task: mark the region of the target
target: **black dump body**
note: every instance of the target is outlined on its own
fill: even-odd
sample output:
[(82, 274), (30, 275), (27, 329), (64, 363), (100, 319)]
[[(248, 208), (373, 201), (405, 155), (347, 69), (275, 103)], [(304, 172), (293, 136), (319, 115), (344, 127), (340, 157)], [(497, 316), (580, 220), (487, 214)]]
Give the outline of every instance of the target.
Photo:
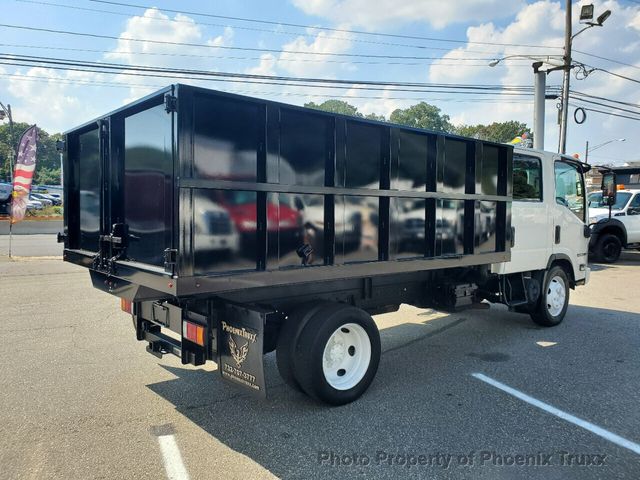
[(401, 298), (404, 292), (393, 288), (405, 280), (436, 271), (508, 261), (511, 241), (512, 150), (510, 146), (361, 119), (177, 84), (66, 133), (65, 181), (64, 260), (91, 268), (94, 285), (124, 298), (137, 301), (162, 298), (215, 297), (257, 300), (360, 285), (373, 296), (384, 293)]

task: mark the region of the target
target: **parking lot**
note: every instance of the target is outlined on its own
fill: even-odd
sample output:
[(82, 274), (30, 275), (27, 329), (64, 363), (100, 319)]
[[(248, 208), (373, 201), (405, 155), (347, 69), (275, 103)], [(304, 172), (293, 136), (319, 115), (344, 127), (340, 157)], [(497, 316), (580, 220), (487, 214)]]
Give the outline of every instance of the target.
[(0, 391), (0, 479), (166, 478), (334, 478), (410, 476), (424, 478), (640, 478), (640, 387), (640, 299), (637, 287), (640, 276), (640, 252), (627, 252), (617, 265), (594, 265), (590, 284), (573, 292), (567, 319), (555, 329), (538, 328), (527, 316), (511, 313), (502, 307), (445, 314), (403, 306), (399, 312), (376, 317), (385, 351), (374, 384), (360, 400), (340, 408), (327, 408), (286, 387), (278, 376), (273, 353), (266, 357), (268, 398), (261, 401), (222, 382), (213, 364), (198, 368), (181, 365), (177, 357), (153, 358), (135, 338), (130, 318), (120, 311), (118, 299), (93, 289), (87, 271), (56, 259), (20, 259), (14, 262), (0, 256), (0, 287), (4, 304), (0, 313), (2, 384)]

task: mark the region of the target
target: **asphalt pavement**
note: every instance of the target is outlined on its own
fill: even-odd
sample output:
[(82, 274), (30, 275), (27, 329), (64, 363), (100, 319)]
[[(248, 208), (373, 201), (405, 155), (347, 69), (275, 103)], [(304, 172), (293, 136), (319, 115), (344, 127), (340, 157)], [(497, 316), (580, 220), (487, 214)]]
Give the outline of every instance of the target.
[[(13, 225), (12, 230), (13, 235), (54, 234), (56, 234), (63, 231), (63, 224), (62, 220), (35, 220), (27, 219)], [(0, 219), (0, 235), (9, 235), (9, 221), (5, 219)]]
[(30, 258), (45, 257), (58, 257), (62, 258), (63, 250), (63, 245), (57, 243), (57, 235), (51, 234), (30, 234), (28, 235), (12, 235), (11, 238), (7, 235), (0, 235), (0, 262), (4, 260), (8, 260), (9, 250), (11, 248), (12, 257), (26, 257)]
[[(621, 263), (611, 266), (595, 265), (590, 284), (573, 292), (568, 316), (560, 326), (548, 329), (535, 326), (525, 315), (511, 313), (499, 306), (450, 315), (403, 306), (399, 312), (378, 316), (384, 352), (376, 379), (364, 397), (347, 406), (328, 408), (285, 386), (278, 376), (273, 353), (266, 357), (269, 398), (259, 400), (222, 382), (213, 364), (198, 368), (182, 365), (175, 356), (159, 359), (146, 353), (144, 344), (136, 341), (130, 317), (119, 310), (119, 299), (93, 289), (86, 270), (57, 260), (0, 261), (0, 290), (4, 299), (0, 316), (2, 381), (0, 404), (0, 479), (181, 478), (204, 479), (405, 477), (422, 478), (576, 478), (640, 478), (640, 454), (632, 449), (640, 443), (640, 298), (637, 294), (640, 253), (625, 253)], [(513, 390), (509, 392), (494, 386), (496, 382)]]

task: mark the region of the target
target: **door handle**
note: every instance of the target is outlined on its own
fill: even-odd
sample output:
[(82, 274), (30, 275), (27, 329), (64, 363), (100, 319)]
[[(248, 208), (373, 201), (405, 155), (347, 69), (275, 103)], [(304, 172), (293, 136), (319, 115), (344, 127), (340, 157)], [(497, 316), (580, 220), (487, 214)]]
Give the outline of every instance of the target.
[(560, 243), (561, 239), (561, 226), (557, 225), (555, 227), (555, 243), (558, 244)]

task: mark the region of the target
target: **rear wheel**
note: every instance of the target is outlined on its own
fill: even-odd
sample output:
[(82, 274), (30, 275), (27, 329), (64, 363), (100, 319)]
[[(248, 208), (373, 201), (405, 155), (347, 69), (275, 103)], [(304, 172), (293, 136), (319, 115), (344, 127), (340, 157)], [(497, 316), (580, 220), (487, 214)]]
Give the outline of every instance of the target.
[(276, 349), (276, 361), (279, 372), (284, 381), (291, 387), (300, 391), (302, 390), (298, 382), (295, 377), (293, 359), (294, 350), (301, 332), (309, 320), (319, 308), (330, 304), (324, 301), (311, 301), (300, 305), (296, 308), (288, 315), (279, 332)]
[(596, 259), (601, 262), (608, 263), (615, 263), (620, 257), (622, 248), (622, 244), (619, 238), (615, 234), (604, 234), (598, 241), (595, 249)]
[(554, 266), (549, 270), (545, 276), (543, 289), (539, 301), (530, 313), (532, 320), (539, 325), (548, 327), (557, 325), (562, 322), (568, 308), (570, 285), (568, 277), (564, 269), (558, 266)]
[(379, 332), (371, 316), (362, 310), (349, 305), (339, 304), (328, 304), (317, 310), (303, 328), (294, 350), (293, 361), (293, 370), (296, 380), (305, 392), (314, 399), (333, 405), (341, 405), (354, 401), (366, 391), (376, 375), (381, 353)]

